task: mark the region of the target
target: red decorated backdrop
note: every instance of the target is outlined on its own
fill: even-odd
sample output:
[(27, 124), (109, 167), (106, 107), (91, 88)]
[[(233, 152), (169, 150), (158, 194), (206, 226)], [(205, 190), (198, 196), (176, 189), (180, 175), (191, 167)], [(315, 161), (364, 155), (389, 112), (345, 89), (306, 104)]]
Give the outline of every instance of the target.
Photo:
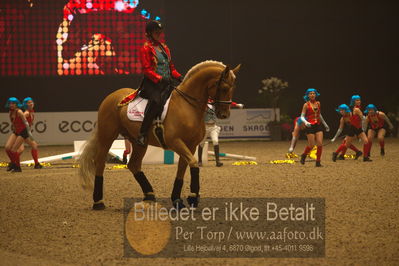
[(0, 31), (0, 76), (38, 76), (57, 75), (61, 76), (72, 75), (137, 74), (141, 73), (141, 68), (138, 58), (138, 51), (145, 41), (144, 27), (149, 18), (154, 19), (156, 14), (150, 14), (141, 7), (138, 0), (72, 0), (68, 1), (52, 0), (5, 0), (1, 2)]

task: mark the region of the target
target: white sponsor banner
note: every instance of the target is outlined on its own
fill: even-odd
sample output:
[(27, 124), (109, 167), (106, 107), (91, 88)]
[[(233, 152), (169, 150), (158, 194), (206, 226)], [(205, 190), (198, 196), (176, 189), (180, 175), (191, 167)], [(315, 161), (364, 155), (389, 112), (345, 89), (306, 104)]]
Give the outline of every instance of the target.
[[(268, 123), (274, 120), (274, 110), (271, 108), (263, 109), (232, 109), (229, 119), (219, 120), (218, 119), (217, 123), (221, 128), (220, 137), (225, 139), (234, 138), (248, 139), (249, 138), (270, 138), (270, 132), (268, 127)], [(276, 117), (278, 121), (280, 117), (279, 109), (276, 109)]]
[[(41, 145), (72, 145), (75, 140), (85, 140), (89, 138), (96, 124), (97, 112), (36, 112), (33, 128), (33, 135), (36, 141)], [(221, 127), (220, 138), (230, 139), (239, 138), (270, 138), (270, 134), (267, 126), (268, 122), (274, 119), (274, 114), (273, 109), (232, 109), (230, 119), (218, 120), (217, 124)], [(0, 146), (4, 146), (11, 132), (11, 126), (8, 113), (0, 113)], [(277, 117), (279, 120), (279, 111), (277, 108)]]
[[(88, 139), (95, 126), (97, 117), (97, 112), (37, 112), (35, 115), (35, 119), (33, 127), (33, 135), (36, 141), (41, 145), (72, 145), (74, 140), (84, 140)], [(4, 146), (6, 141), (11, 133), (11, 127), (8, 113), (0, 113), (0, 146)]]

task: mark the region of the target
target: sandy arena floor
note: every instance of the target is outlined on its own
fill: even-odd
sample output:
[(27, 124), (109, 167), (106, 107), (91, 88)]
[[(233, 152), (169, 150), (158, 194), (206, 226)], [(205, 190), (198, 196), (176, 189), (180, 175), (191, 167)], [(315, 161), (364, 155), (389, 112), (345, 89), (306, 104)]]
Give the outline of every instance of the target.
[[(0, 167), (0, 265), (59, 265), (63, 264), (152, 265), (259, 265), (326, 264), (331, 265), (344, 264), (367, 265), (399, 265), (399, 139), (386, 139), (386, 157), (380, 157), (378, 144), (374, 143), (372, 153), (372, 163), (351, 160), (331, 162), (331, 153), (339, 143), (324, 146), (322, 168), (314, 168), (314, 161), (304, 165), (296, 164), (274, 165), (267, 163), (271, 160), (283, 159), (289, 144), (285, 142), (233, 142), (221, 143), (221, 152), (256, 156), (258, 165), (232, 166), (233, 160), (223, 159), (224, 167), (216, 168), (213, 161), (201, 169), (201, 197), (264, 197), (321, 197), (326, 199), (326, 256), (322, 258), (236, 258), (232, 259), (220, 258), (175, 258), (137, 259), (123, 257), (123, 197), (143, 197), (140, 188), (127, 169), (106, 170), (104, 183), (106, 211), (91, 211), (91, 195), (82, 190), (77, 179), (77, 170), (71, 167), (72, 160), (39, 170), (23, 167), (23, 173), (10, 173)], [(169, 198), (175, 175), (175, 165), (147, 165), (143, 167), (159, 197)], [(40, 156), (44, 157), (73, 151), (72, 146), (40, 147)], [(187, 172), (183, 195), (187, 195), (189, 190)], [(295, 152), (300, 153), (306, 142), (300, 141)], [(0, 161), (7, 161), (4, 149), (0, 149)], [(30, 159), (30, 152), (28, 148), (21, 159)]]

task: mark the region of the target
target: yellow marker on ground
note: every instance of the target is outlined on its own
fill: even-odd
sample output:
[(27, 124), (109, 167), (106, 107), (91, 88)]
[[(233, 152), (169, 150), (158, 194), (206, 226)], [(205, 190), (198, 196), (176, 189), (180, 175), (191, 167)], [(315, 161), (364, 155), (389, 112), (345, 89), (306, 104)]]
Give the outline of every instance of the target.
[(257, 162), (253, 161), (236, 161), (238, 162), (234, 162), (232, 165), (236, 166), (247, 165), (257, 165)]

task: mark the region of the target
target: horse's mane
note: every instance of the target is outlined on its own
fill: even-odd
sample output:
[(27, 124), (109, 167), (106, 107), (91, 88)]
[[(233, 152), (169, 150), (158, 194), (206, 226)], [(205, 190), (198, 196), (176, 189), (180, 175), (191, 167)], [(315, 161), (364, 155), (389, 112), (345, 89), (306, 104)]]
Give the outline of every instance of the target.
[(219, 66), (224, 68), (226, 67), (223, 63), (216, 61), (211, 60), (207, 60), (197, 64), (190, 69), (185, 76), (183, 80), (183, 82), (190, 78), (192, 76), (196, 73), (203, 69), (204, 68), (211, 66)]

